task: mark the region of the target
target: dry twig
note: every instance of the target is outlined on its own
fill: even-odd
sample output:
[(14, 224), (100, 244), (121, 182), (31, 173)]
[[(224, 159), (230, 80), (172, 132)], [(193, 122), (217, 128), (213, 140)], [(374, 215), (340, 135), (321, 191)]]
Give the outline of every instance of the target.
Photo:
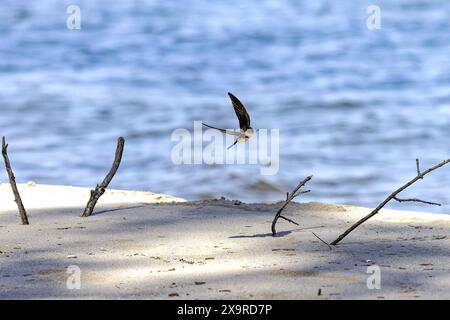
[(92, 214), (96, 204), (99, 198), (103, 195), (118, 169), (120, 165), (124, 147), (125, 141), (123, 137), (119, 137), (117, 142), (117, 146), (116, 150), (115, 157), (112, 167), (107, 175), (101, 184), (96, 186), (95, 190), (91, 190), (91, 194), (90, 198), (82, 215), (82, 217), (88, 217)]
[(271, 226), (272, 234), (274, 237), (276, 235), (276, 231), (275, 227), (278, 219), (281, 218), (287, 221), (296, 225), (299, 225), (296, 222), (286, 217), (281, 215), (282, 212), (285, 208), (293, 199), (302, 194), (310, 192), (310, 190), (303, 191), (299, 191), (301, 187), (303, 187), (308, 181), (312, 179), (312, 175), (311, 175), (302, 180), (292, 192), (287, 194), (286, 200), (282, 207), (278, 210), (275, 216)]
[(16, 204), (17, 204), (21, 220), (22, 225), (28, 225), (29, 223), (27, 216), (26, 211), (23, 204), (17, 187), (14, 174), (12, 170), (9, 158), (7, 152), (8, 144), (6, 144), (6, 139), (4, 136), (2, 139), (2, 153), (4, 160), (6, 169), (9, 179), (10, 183), (15, 199)]

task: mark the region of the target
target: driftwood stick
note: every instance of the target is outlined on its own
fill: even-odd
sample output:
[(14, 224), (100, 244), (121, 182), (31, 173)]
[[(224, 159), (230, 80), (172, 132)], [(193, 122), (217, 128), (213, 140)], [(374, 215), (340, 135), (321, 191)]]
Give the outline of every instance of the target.
[(413, 201), (420, 202), (428, 204), (438, 205), (440, 204), (425, 201), (417, 199), (401, 199), (397, 198), (397, 195), (406, 189), (419, 180), (424, 178), (424, 176), (441, 167), (449, 163), (450, 163), (450, 159), (445, 160), (431, 167), (424, 171), (421, 171), (419, 165), (419, 161), (420, 160), (416, 159), (416, 163), (417, 175), (392, 193), (369, 214), (357, 222), (348, 229), (335, 240), (330, 245), (336, 245), (350, 233), (359, 226), (363, 223), (368, 220), (379, 212), (386, 204), (392, 200), (395, 200), (400, 202), (405, 201)]
[(301, 187), (303, 187), (308, 181), (312, 179), (312, 176), (308, 176), (298, 184), (296, 188), (290, 193), (287, 193), (286, 201), (285, 202), (282, 206), (277, 212), (273, 220), (271, 228), (272, 232), (272, 235), (275, 236), (276, 234), (276, 224), (279, 218), (281, 218), (291, 223), (298, 225), (296, 222), (281, 215), (282, 212), (289, 203), (296, 197), (300, 195), (310, 191), (311, 190), (303, 191), (299, 191)]
[(100, 197), (105, 193), (106, 189), (116, 173), (120, 165), (122, 157), (125, 141), (123, 137), (118, 137), (117, 145), (114, 162), (109, 172), (106, 176), (101, 184), (96, 186), (95, 190), (91, 190), (90, 198), (82, 215), (82, 217), (88, 217), (92, 214), (96, 204)]
[(19, 212), (21, 220), (22, 225), (28, 225), (29, 223), (28, 218), (17, 187), (14, 174), (13, 172), (7, 152), (8, 144), (6, 144), (6, 139), (3, 135), (2, 142), (2, 153), (4, 160), (6, 169), (9, 179), (10, 183), (15, 199)]

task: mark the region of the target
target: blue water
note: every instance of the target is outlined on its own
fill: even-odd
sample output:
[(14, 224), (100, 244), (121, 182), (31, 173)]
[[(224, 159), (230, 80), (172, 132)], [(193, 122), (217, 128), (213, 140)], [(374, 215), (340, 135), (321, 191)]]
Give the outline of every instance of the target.
[[(245, 201), (280, 200), (304, 175), (315, 174), (309, 187), (313, 190), (303, 200), (374, 206), (393, 190), (415, 175), (415, 159), (420, 158), (425, 168), (450, 156), (450, 1), (376, 1), (381, 9), (382, 26), (381, 30), (368, 30), (366, 8), (374, 1), (240, 1), (234, 0), (192, 1), (12, 1), (0, 0), (0, 135), (6, 135), (10, 144), (10, 155), (18, 181), (93, 187), (102, 179), (111, 164), (117, 136), (126, 137), (126, 148), (122, 166), (110, 187), (163, 192), (190, 199), (224, 196)], [(258, 166), (177, 166), (170, 161), (171, 133), (175, 128), (192, 128), (195, 119), (219, 126), (235, 127), (236, 123), (227, 94), (230, 90), (246, 103), (255, 128), (280, 128), (280, 172), (274, 176), (261, 176)], [(404, 197), (416, 197), (444, 203), (441, 208), (416, 204), (391, 204), (396, 208), (450, 213), (450, 166), (430, 175), (405, 192)], [(74, 3), (81, 7), (81, 30), (66, 29), (67, 6)], [(0, 178), (5, 183), (6, 177), (2, 171)]]

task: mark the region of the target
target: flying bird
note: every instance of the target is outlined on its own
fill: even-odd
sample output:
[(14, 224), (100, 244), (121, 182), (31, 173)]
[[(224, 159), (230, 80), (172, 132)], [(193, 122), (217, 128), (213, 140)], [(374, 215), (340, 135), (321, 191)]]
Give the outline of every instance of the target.
[(227, 148), (227, 150), (234, 146), (239, 142), (244, 142), (250, 139), (253, 135), (254, 131), (250, 124), (250, 117), (241, 101), (235, 96), (232, 93), (228, 92), (228, 94), (232, 102), (233, 107), (239, 121), (240, 131), (230, 130), (223, 129), (211, 126), (203, 123), (204, 126), (214, 129), (218, 130), (226, 134), (233, 135), (237, 137), (234, 143)]

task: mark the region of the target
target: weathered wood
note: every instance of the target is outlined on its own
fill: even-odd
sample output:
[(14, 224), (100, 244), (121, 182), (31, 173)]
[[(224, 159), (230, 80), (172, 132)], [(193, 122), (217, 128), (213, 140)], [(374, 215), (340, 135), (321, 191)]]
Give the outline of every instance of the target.
[(8, 144), (6, 144), (6, 139), (3, 135), (2, 142), (2, 153), (4, 160), (6, 169), (9, 179), (10, 184), (13, 192), (20, 216), (21, 220), (22, 225), (28, 225), (29, 223), (25, 208), (24, 207), (21, 197), (18, 190), (14, 175), (7, 152)]
[(101, 184), (96, 186), (95, 190), (91, 190), (90, 198), (82, 215), (82, 217), (89, 217), (93, 212), (97, 202), (101, 196), (105, 193), (106, 189), (116, 173), (120, 165), (122, 157), (125, 141), (123, 137), (119, 137), (117, 143), (115, 158), (112, 166), (110, 170), (106, 176)]

